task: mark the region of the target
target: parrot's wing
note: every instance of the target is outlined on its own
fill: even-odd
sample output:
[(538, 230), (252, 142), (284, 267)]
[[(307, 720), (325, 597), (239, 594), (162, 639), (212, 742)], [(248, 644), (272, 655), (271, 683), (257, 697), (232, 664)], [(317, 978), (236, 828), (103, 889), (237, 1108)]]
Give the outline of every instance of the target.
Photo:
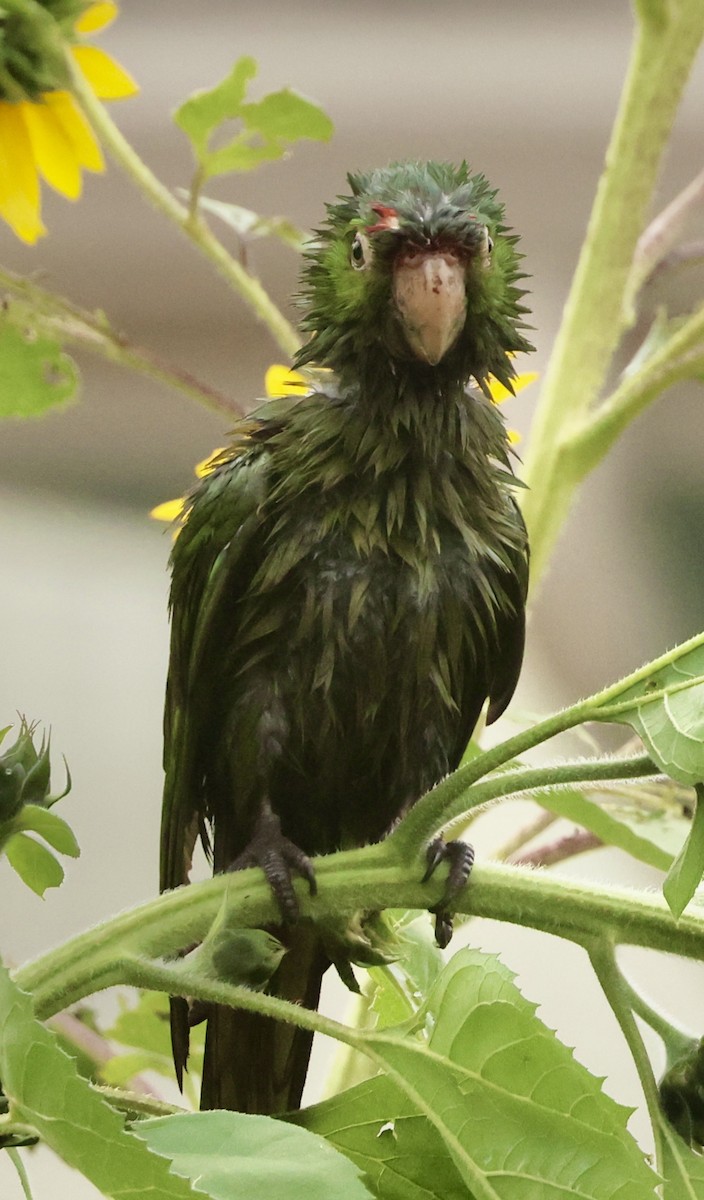
[[(487, 724), (491, 724), (504, 712), (514, 693), (521, 670), (525, 640), (525, 614), (529, 577), (529, 553), (526, 533), (523, 550), (515, 550), (513, 557), (513, 572), (503, 584), (508, 603), (500, 615), (497, 624), (497, 643), (499, 648), (490, 683)], [(525, 527), (518, 506), (512, 501), (513, 518), (525, 532)]]
[[(200, 744), (209, 709), (207, 659), (217, 641), (224, 594), (235, 600), (248, 586), (256, 556), (259, 506), (266, 492), (267, 455), (247, 453), (241, 444), (232, 447), (188, 501), (184, 523), (177, 536), (172, 555), (173, 578), (171, 596), (172, 620), (171, 644), (164, 719), (164, 762), (165, 778), (161, 827), (160, 887), (162, 891), (187, 883), (194, 846), (199, 833), (207, 841), (204, 823), (203, 774)], [(187, 1000), (175, 996), (171, 1002), (171, 1033), (176, 1073), (180, 1087), (188, 1055), (189, 1033)]]
[(239, 454), (225, 459), (194, 493), (187, 507), (185, 522), (178, 535), (172, 555), (173, 577), (171, 596), (172, 618), (171, 645), (164, 720), (164, 758), (165, 784), (162, 814), (160, 880), (161, 891), (187, 882), (191, 856), (199, 830), (199, 815), (202, 811), (202, 773), (198, 759), (198, 743), (201, 724), (207, 715), (207, 672), (203, 669), (221, 616), (224, 591), (231, 599), (245, 591), (252, 573), (252, 552), (257, 540), (259, 506), (266, 492), (266, 455)]

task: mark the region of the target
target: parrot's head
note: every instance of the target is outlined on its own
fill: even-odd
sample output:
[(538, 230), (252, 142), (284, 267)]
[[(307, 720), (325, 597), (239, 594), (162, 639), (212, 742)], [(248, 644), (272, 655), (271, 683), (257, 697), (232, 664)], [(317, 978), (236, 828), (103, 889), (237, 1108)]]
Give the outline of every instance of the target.
[(348, 177), (352, 194), (328, 206), (328, 220), (307, 253), (302, 292), (307, 309), (304, 325), (312, 335), (299, 354), (298, 363), (316, 362), (340, 372), (402, 375), (408, 367), (465, 383), (473, 375), (482, 386), (490, 373), (507, 384), (513, 372), (509, 355), (531, 347), (520, 332), (524, 313), (516, 238), (503, 222), (504, 210), (483, 175), (470, 175), (467, 166), (411, 162)]

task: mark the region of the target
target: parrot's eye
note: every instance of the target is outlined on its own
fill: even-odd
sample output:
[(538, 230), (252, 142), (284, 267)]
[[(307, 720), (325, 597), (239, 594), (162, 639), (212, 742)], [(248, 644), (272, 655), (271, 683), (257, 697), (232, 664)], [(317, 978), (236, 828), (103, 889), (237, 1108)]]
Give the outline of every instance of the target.
[(361, 270), (368, 266), (371, 257), (369, 241), (364, 235), (358, 232), (355, 236), (351, 246), (350, 259), (352, 267), (357, 270)]
[(491, 253), (493, 251), (494, 245), (493, 239), (487, 234), (487, 253)]

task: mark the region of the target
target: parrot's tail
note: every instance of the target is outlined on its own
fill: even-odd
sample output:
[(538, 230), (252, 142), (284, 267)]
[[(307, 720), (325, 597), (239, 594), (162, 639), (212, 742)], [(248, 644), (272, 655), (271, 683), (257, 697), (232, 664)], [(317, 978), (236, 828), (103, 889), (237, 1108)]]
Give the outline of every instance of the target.
[[(295, 1026), (252, 1012), (215, 1006), (208, 1017), (201, 1095), (201, 1109), (227, 1109), (251, 1113), (272, 1114), (293, 1110), (299, 1107), (309, 1063), (313, 1034)], [(329, 964), (313, 926), (302, 923), (297, 927), (274, 931), (289, 948), (266, 991), (310, 1009), (317, 1009), (323, 976)]]

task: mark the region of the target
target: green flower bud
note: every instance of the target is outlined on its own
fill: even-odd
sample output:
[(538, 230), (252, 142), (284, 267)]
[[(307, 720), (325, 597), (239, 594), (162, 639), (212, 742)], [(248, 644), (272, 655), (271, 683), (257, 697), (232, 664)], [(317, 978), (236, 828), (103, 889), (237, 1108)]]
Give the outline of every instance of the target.
[(65, 40), (73, 40), (73, 26), (87, 6), (86, 0), (36, 0), (31, 5), (23, 6), (9, 1), (2, 5), (3, 14), (0, 18), (0, 99), (15, 103), (25, 100), (35, 101), (42, 93), (68, 88), (69, 75), (64, 52)]
[(691, 1049), (667, 1071), (660, 1083), (660, 1098), (663, 1111), (671, 1124), (685, 1141), (691, 1146), (698, 1149), (704, 1148), (704, 1039), (691, 1042)]
[[(49, 808), (60, 796), (50, 796), (50, 738), (43, 735), (39, 748), (35, 747), (34, 738), (37, 724), (30, 724), (22, 717), (17, 739), (13, 745), (0, 756), (0, 822), (9, 821), (26, 803)], [(66, 794), (70, 788), (70, 775), (67, 788), (62, 795)]]

